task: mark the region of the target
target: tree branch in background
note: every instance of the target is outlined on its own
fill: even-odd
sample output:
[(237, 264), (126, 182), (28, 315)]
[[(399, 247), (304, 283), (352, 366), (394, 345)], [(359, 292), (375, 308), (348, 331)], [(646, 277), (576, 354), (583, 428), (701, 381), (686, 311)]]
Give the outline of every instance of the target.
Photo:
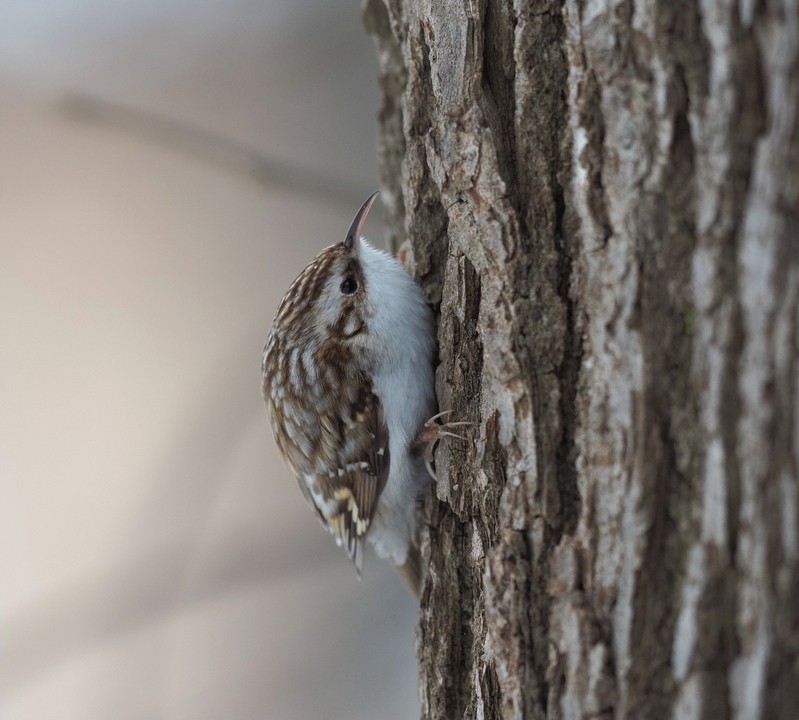
[(361, 203), (368, 191), (340, 178), (331, 177), (312, 169), (300, 167), (272, 156), (265, 155), (247, 145), (202, 128), (148, 111), (126, 106), (88, 95), (77, 93), (66, 96), (60, 106), (67, 117), (76, 121), (107, 126), (248, 178), (267, 189), (288, 192), (297, 196), (325, 202), (349, 213)]

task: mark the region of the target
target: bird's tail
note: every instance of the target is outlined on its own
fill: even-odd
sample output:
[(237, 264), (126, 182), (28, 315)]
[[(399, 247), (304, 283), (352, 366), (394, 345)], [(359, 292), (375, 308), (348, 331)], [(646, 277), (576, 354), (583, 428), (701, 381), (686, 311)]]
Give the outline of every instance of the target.
[(423, 578), (422, 573), (422, 558), (419, 548), (413, 543), (411, 543), (406, 561), (403, 565), (396, 565), (395, 567), (398, 573), (405, 583), (412, 595), (419, 601), (421, 597), (422, 585)]

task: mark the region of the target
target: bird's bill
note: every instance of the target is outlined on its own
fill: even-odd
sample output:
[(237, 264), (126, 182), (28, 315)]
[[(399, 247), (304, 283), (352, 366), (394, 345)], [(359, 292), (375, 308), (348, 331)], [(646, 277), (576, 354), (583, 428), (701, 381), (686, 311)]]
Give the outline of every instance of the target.
[(379, 193), (378, 190), (368, 198), (357, 212), (345, 237), (344, 244), (345, 248), (350, 249), (356, 247), (361, 236), (361, 232), (367, 216), (371, 208)]

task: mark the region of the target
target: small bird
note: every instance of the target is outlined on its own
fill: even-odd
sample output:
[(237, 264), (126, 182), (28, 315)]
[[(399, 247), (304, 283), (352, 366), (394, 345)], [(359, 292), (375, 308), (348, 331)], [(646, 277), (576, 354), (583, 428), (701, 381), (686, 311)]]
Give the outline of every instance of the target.
[(418, 499), (430, 481), (428, 470), (434, 444), (443, 435), (456, 435), (447, 428), (464, 423), (436, 424), (433, 357), (435, 344), (432, 314), (421, 289), (395, 258), (377, 249), (361, 236), (362, 226), (378, 193), (374, 193), (357, 212), (343, 241), (322, 250), (291, 284), (278, 308), (262, 357), (263, 392), (277, 446), (321, 523), (345, 550), (361, 576), (365, 539), (370, 541), (378, 555), (391, 561), (417, 598), (420, 592), (421, 570), (417, 536)]

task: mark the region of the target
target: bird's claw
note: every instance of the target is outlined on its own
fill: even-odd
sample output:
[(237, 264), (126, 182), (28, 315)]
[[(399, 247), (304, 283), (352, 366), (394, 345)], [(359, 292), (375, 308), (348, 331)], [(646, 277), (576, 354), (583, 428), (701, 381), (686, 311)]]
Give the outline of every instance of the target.
[(451, 428), (472, 426), (477, 427), (477, 423), (466, 421), (447, 422), (440, 424), (435, 422), (453, 411), (445, 410), (438, 413), (429, 419), (412, 443), (412, 448), (418, 452), (422, 451), (426, 469), (433, 480), (438, 480), (432, 466), (434, 458), (434, 448), (442, 437), (453, 437), (468, 443), (468, 438), (460, 434), (451, 432)]

